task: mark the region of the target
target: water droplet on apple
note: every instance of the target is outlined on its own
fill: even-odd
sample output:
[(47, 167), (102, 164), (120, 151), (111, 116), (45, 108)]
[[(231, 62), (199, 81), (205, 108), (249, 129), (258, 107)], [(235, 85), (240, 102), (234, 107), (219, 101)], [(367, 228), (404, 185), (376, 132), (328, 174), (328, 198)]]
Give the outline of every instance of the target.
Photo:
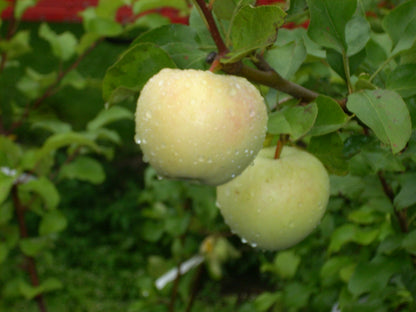
[(217, 208), (221, 208), (221, 206), (219, 202), (217, 200), (215, 204)]
[(241, 242), (245, 244), (249, 242), (243, 237), (241, 238)]
[(141, 144), (141, 140), (139, 136), (136, 136), (135, 139), (136, 144)]
[(254, 110), (250, 110), (249, 115), (251, 118), (255, 117), (256, 116), (256, 112)]
[(152, 117), (152, 116), (151, 112), (146, 112), (145, 115), (146, 119), (151, 119)]
[(163, 176), (159, 175), (157, 175), (157, 179), (159, 180), (163, 180), (165, 178)]
[(250, 246), (253, 248), (255, 248), (259, 245), (257, 243), (253, 242), (251, 244), (250, 242)]

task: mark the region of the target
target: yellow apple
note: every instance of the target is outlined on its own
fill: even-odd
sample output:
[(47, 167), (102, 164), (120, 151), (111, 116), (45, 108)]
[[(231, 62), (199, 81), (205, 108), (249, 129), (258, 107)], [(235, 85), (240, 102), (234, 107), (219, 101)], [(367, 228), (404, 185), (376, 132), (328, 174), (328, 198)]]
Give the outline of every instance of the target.
[(254, 161), (253, 165), (248, 167), (242, 174), (226, 184), (217, 187), (217, 203), (226, 222), (234, 233), (240, 236), (244, 242), (248, 242), (254, 247), (267, 250), (276, 250), (288, 248), (303, 240), (319, 223), (325, 211), (329, 197), (329, 177), (322, 163), (312, 154), (294, 147), (284, 146), (279, 159), (274, 159), (275, 147), (264, 148), (260, 151)]
[(200, 70), (163, 69), (149, 80), (143, 88), (137, 102), (136, 119), (136, 142), (140, 144), (144, 157), (161, 177), (190, 180), (210, 185), (220, 185), (240, 174), (253, 160), (262, 147), (267, 125), (267, 112), (264, 100), (258, 90), (244, 78), (228, 75), (222, 75)]

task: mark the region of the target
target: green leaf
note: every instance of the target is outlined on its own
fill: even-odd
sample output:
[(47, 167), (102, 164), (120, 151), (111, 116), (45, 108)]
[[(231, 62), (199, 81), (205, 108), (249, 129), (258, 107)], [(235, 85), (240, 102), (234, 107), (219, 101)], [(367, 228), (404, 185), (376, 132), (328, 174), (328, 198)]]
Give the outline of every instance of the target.
[(402, 247), (407, 251), (413, 255), (416, 255), (416, 230), (414, 230), (410, 232), (406, 234), (406, 235), (402, 242)]
[(49, 243), (49, 240), (48, 240), (43, 237), (36, 237), (32, 238), (28, 238), (22, 239), (19, 242), (19, 246), (22, 252), (26, 255), (31, 257), (35, 257), (48, 247)]
[(395, 91), (403, 97), (410, 97), (416, 95), (416, 64), (405, 64), (397, 67), (389, 74), (386, 84), (387, 88)]
[(186, 0), (157, 0), (159, 1), (151, 0), (142, 0), (134, 2), (133, 9), (134, 14), (138, 14), (142, 12), (154, 9), (164, 7), (169, 7), (177, 9), (185, 12), (189, 10), (188, 8), (188, 4)]
[(300, 106), (286, 107), (279, 111), (273, 113), (269, 116), (268, 125), (268, 129), (269, 133), (274, 134), (289, 134), (293, 140), (297, 140), (308, 132), (312, 127), (317, 117), (318, 111), (316, 103), (311, 103), (305, 106)]
[(383, 20), (382, 25), (393, 41), (394, 47), (392, 54), (395, 55), (412, 47), (416, 39), (416, 0), (410, 0), (405, 2), (398, 6), (387, 15)]
[(60, 200), (59, 194), (54, 184), (50, 180), (43, 176), (37, 179), (33, 179), (26, 183), (19, 186), (19, 191), (24, 192), (32, 192), (38, 194), (42, 199), (45, 204), (47, 210), (51, 210), (56, 208)]
[(15, 180), (15, 178), (16, 177), (5, 174), (2, 170), (2, 168), (0, 168), (0, 205), (6, 200), (9, 194)]
[(315, 136), (327, 134), (335, 131), (343, 127), (350, 119), (348, 115), (346, 115), (340, 106), (336, 101), (331, 98), (327, 96), (319, 95), (315, 101), (317, 105), (318, 110), (318, 114), (316, 118), (315, 123), (309, 134)]
[(395, 196), (394, 201), (395, 206), (400, 210), (404, 209), (416, 204), (416, 173), (406, 173), (399, 177), (400, 186), (401, 186), (399, 193)]
[(321, 268), (320, 271), (320, 275), (321, 281), (324, 286), (328, 286), (333, 285), (339, 281), (340, 279), (340, 272), (342, 269), (351, 265), (352, 261), (353, 260), (346, 256), (342, 256), (338, 257), (333, 257), (328, 259)]
[(361, 92), (349, 95), (347, 103), (348, 110), (356, 114), (359, 119), (373, 130), (376, 136), (384, 143), (390, 145), (394, 154), (399, 152), (406, 146), (411, 134), (411, 124), (409, 112), (405, 103), (401, 97), (396, 92), (389, 90), (365, 90)]
[(120, 106), (114, 106), (107, 109), (101, 110), (98, 115), (87, 124), (87, 130), (91, 131), (96, 130), (113, 122), (118, 121), (123, 119), (127, 119), (132, 120), (133, 118), (133, 113), (127, 109)]
[(39, 235), (46, 235), (60, 232), (64, 230), (67, 226), (67, 218), (58, 210), (52, 210), (43, 215), (39, 227)]
[(56, 81), (57, 74), (56, 72), (52, 72), (48, 74), (42, 74), (29, 67), (26, 70), (24, 75), (18, 80), (17, 85), (17, 89), (26, 95), (30, 99), (34, 99), (39, 97), (43, 93), (46, 88)]
[(62, 165), (59, 175), (61, 179), (67, 178), (68, 179), (77, 179), (83, 181), (89, 182), (94, 184), (98, 184), (102, 183), (105, 179), (105, 173), (100, 162), (92, 158), (84, 156), (80, 156), (70, 163)]
[(0, 226), (3, 225), (7, 224), (13, 217), (14, 213), (14, 207), (12, 203), (12, 201), (7, 201), (2, 204), (0, 204)]
[[(333, 49), (341, 53), (347, 51), (346, 34), (346, 27), (353, 15), (356, 9), (357, 4), (357, 0), (345, 0), (341, 1), (325, 0), (307, 0), (310, 13), (310, 24), (308, 28), (308, 34), (311, 39), (322, 46)], [(348, 35), (350, 39), (354, 38), (353, 33)], [(354, 47), (353, 51), (357, 49)]]
[(72, 129), (71, 125), (65, 122), (60, 121), (59, 119), (40, 119), (32, 122), (32, 128), (35, 129), (43, 129), (48, 131), (52, 133), (66, 133), (71, 131)]
[(52, 49), (53, 54), (58, 58), (64, 61), (69, 60), (75, 53), (76, 48), (77, 44), (77, 39), (74, 34), (68, 31), (58, 35), (51, 29), (47, 23), (42, 23), (39, 29), (39, 37), (44, 39), (48, 41)]
[(20, 20), (25, 11), (30, 7), (32, 7), (36, 5), (39, 0), (20, 0), (16, 2), (16, 6), (14, 11), (14, 15), (17, 20)]
[(58, 133), (51, 136), (46, 140), (42, 147), (37, 154), (37, 160), (39, 160), (58, 149), (72, 144), (84, 146), (88, 146), (94, 150), (98, 151), (99, 149), (98, 145), (93, 141), (86, 136), (86, 135), (74, 132), (67, 132), (63, 133)]
[(264, 292), (259, 295), (255, 298), (254, 304), (256, 312), (263, 312), (270, 311), (271, 308), (277, 303), (282, 301), (282, 292), (277, 291), (272, 293), (268, 292)]
[(287, 79), (291, 79), (303, 63), (307, 56), (305, 47), (302, 41), (298, 40), (287, 43), (288, 44), (283, 45), (275, 45), (267, 51), (265, 59), (280, 75)]
[(356, 266), (355, 270), (348, 283), (348, 290), (355, 296), (359, 296), (365, 293), (369, 292), (373, 293), (378, 292), (384, 289), (389, 281), (392, 275), (399, 272), (403, 263), (400, 259), (392, 258), (384, 258), (376, 259), (370, 262), (364, 262), (360, 263)]
[(333, 252), (338, 252), (342, 246), (350, 242), (353, 242), (362, 245), (368, 245), (372, 243), (377, 237), (379, 233), (379, 229), (362, 228), (355, 224), (348, 224), (348, 223), (339, 227), (332, 233), (331, 238), (330, 244), (328, 248), (328, 252), (332, 253)]
[(87, 81), (84, 76), (81, 75), (79, 71), (78, 71), (74, 69), (65, 75), (61, 82), (61, 86), (70, 86), (74, 88), (79, 90), (84, 89), (87, 85)]
[(168, 54), (162, 49), (153, 44), (147, 43), (141, 43), (132, 46), (121, 55), (118, 61), (109, 68), (106, 73), (103, 82), (103, 96), (106, 101), (112, 104), (125, 99), (125, 96), (117, 97), (117, 92), (121, 89), (124, 91), (129, 90), (131, 96), (135, 96), (150, 78), (164, 68), (175, 68), (176, 66)]
[(289, 279), (295, 276), (296, 273), (298, 268), (301, 261), (301, 257), (295, 254), (295, 252), (291, 250), (287, 250), (289, 251), (282, 251), (278, 253), (274, 261), (274, 264), (276, 271), (280, 277)]
[(283, 292), (284, 292), (284, 300), (287, 306), (292, 308), (296, 310), (300, 310), (300, 308), (308, 306), (307, 305), (310, 297), (313, 291), (311, 287), (306, 283), (302, 283), (298, 281), (295, 281), (285, 285)]
[(274, 5), (270, 5), (268, 6), (258, 6), (260, 7), (245, 6), (240, 9), (234, 18), (230, 34), (232, 49), (231, 53), (221, 60), (224, 63), (234, 62), (240, 59), (246, 55), (257, 49), (263, 49), (273, 44), (277, 37), (278, 28), (283, 24), (286, 13), (278, 6)]
[(28, 300), (30, 300), (34, 298), (40, 294), (47, 292), (49, 292), (60, 289), (64, 286), (62, 284), (58, 279), (54, 278), (46, 278), (39, 286), (35, 287), (22, 280), (19, 281), (19, 289), (21, 294)]
[(344, 155), (343, 150), (344, 146), (341, 138), (338, 133), (330, 133), (322, 136), (312, 137), (309, 143), (308, 147), (308, 151), (318, 157), (328, 170), (331, 174), (332, 173), (339, 175), (345, 175), (348, 171), (348, 164)]
[(362, 16), (355, 16), (346, 24), (345, 33), (345, 37), (347, 49), (347, 56), (351, 56), (356, 54), (364, 48), (370, 38), (370, 26), (366, 19)]
[(9, 60), (14, 59), (31, 51), (32, 49), (30, 43), (30, 32), (27, 30), (21, 30), (16, 33), (10, 40), (0, 40), (0, 51), (7, 53), (7, 59)]
[(6, 244), (2, 242), (0, 242), (0, 264), (7, 258), (9, 251), (9, 250)]
[[(336, 51), (332, 49), (328, 49), (326, 54), (327, 60), (332, 69), (334, 69), (336, 73), (340, 75), (344, 80), (346, 80), (345, 67), (344, 68), (343, 58), (342, 54), (341, 54)], [(366, 52), (367, 51), (363, 50), (362, 51), (350, 57), (349, 58), (349, 70), (351, 75), (355, 73), (359, 67), (366, 58)]]

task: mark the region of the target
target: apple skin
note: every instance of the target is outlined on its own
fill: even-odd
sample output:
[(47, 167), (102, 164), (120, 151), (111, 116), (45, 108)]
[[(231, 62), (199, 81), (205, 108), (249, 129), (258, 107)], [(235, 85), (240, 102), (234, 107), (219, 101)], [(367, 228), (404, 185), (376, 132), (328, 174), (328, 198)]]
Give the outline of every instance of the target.
[(284, 146), (279, 159), (274, 159), (275, 147), (264, 148), (260, 151), (254, 161), (253, 165), (248, 167), (242, 174), (226, 184), (217, 187), (217, 204), (226, 222), (230, 227), (232, 231), (241, 237), (243, 242), (248, 242), (251, 246), (266, 250), (277, 250), (289, 248), (304, 239), (319, 223), (326, 209), (329, 197), (329, 178), (326, 170), (320, 161), (311, 154), (294, 147)]
[(136, 118), (136, 142), (140, 144), (144, 157), (161, 177), (189, 180), (210, 185), (220, 185), (240, 174), (253, 160), (262, 147), (267, 127), (267, 111), (264, 100), (258, 90), (244, 78), (233, 76), (215, 74), (209, 71), (189, 69), (163, 69), (149, 80), (143, 88), (137, 103)]

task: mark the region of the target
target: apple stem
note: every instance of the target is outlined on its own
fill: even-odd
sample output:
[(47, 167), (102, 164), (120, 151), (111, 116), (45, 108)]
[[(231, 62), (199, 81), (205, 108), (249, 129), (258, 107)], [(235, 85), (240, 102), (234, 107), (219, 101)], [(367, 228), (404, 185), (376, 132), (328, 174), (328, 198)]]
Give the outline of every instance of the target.
[(274, 158), (275, 159), (279, 159), (280, 157), (281, 152), (283, 148), (284, 144), (282, 139), (279, 139), (276, 145), (275, 153)]

